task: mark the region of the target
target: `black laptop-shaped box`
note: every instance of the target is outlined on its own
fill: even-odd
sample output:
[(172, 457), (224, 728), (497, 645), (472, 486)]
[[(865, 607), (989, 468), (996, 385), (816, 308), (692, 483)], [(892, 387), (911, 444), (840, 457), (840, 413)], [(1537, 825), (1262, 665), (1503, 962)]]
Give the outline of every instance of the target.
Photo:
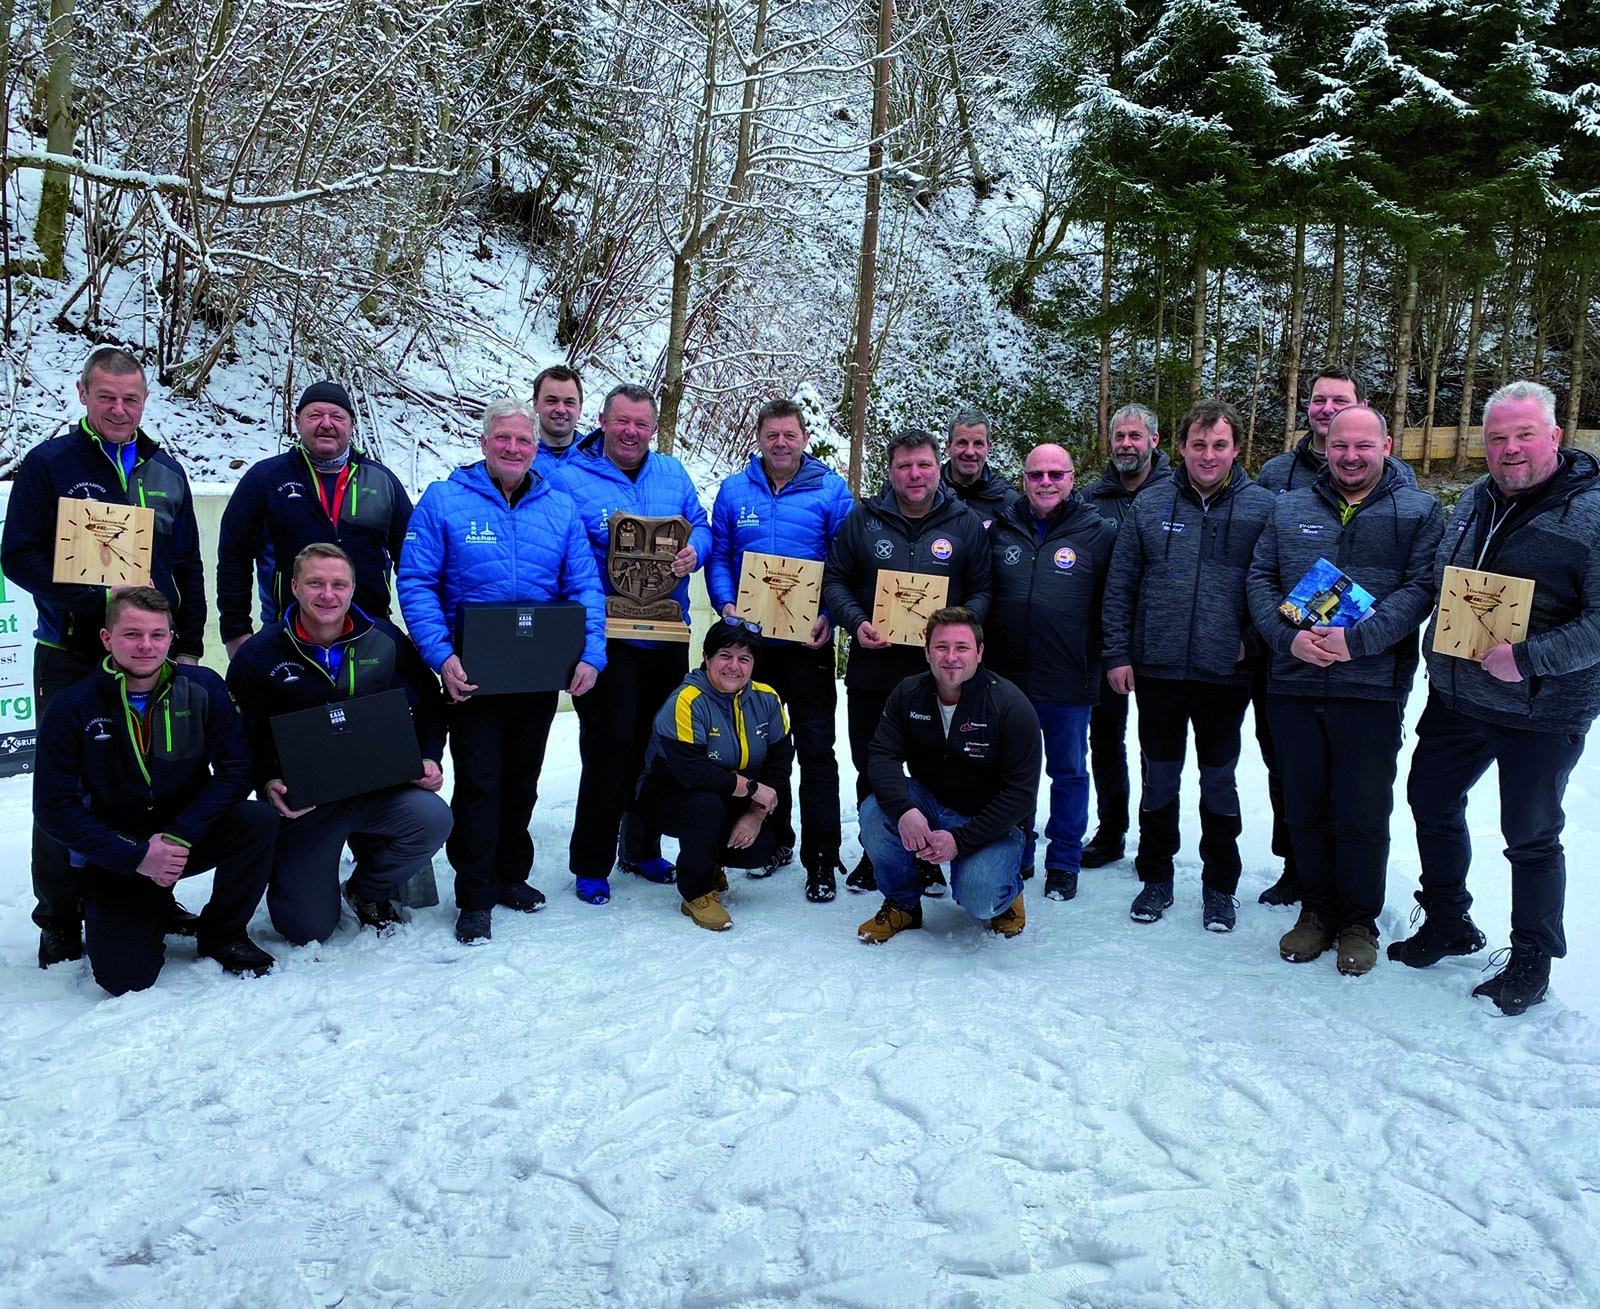
[(454, 646), (469, 681), (476, 685), (475, 696), (565, 690), (584, 651), (587, 618), (584, 604), (573, 602), (509, 604), (463, 604), (457, 608)]
[(344, 699), (277, 716), (270, 720), (291, 808), (325, 804), (410, 782), (422, 776), (423, 766), (406, 692), (399, 687), (376, 694)]

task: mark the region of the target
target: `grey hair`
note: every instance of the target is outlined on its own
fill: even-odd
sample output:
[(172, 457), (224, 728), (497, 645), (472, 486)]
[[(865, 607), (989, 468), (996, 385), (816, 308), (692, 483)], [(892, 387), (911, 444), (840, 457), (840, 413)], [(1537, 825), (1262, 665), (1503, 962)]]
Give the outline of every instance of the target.
[(1127, 403), (1114, 412), (1110, 420), (1110, 426), (1113, 430), (1124, 418), (1130, 417), (1137, 418), (1145, 427), (1149, 435), (1159, 437), (1158, 417), (1153, 410), (1139, 403)]
[(1528, 380), (1519, 380), (1508, 383), (1492, 393), (1485, 402), (1483, 413), (1483, 422), (1486, 427), (1491, 410), (1504, 402), (1520, 400), (1533, 400), (1537, 402), (1546, 421), (1552, 427), (1557, 426), (1556, 409), (1556, 397), (1551, 389), (1539, 383)]
[(488, 436), (495, 421), (507, 417), (517, 415), (527, 418), (537, 433), (538, 429), (537, 418), (530, 404), (514, 397), (504, 397), (491, 402), (486, 406), (482, 416), (481, 435)]
[(974, 408), (969, 407), (958, 411), (951, 421), (947, 431), (947, 440), (953, 438), (958, 427), (983, 426), (985, 433), (985, 439), (992, 439), (992, 426), (986, 414)]

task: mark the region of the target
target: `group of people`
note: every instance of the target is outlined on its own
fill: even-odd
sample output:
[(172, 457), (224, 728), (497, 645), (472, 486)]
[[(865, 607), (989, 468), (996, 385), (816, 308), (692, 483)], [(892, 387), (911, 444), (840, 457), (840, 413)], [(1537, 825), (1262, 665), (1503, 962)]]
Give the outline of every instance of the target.
[[(603, 398), (597, 431), (581, 437), (582, 378), (561, 365), (540, 373), (531, 402), (496, 400), (483, 413), (479, 460), (428, 487), (414, 507), (398, 478), (354, 446), (355, 405), (337, 382), (316, 382), (295, 406), (296, 444), (247, 470), (223, 515), (215, 578), (227, 679), (199, 667), (206, 595), (192, 501), (181, 467), (139, 427), (147, 389), (137, 359), (105, 347), (90, 355), (78, 384), (84, 417), (27, 454), (15, 476), (0, 564), (38, 605), (34, 881), (41, 967), (83, 956), (113, 994), (153, 983), (170, 933), (196, 935), (198, 952), (243, 975), (273, 966), (245, 928), (264, 894), (274, 930), (296, 945), (328, 938), (348, 905), (359, 925), (384, 933), (400, 921), (401, 887), (443, 847), (455, 875), (456, 937), (468, 945), (490, 939), (494, 909), (539, 910), (530, 823), (558, 692), (480, 693), (456, 640), (462, 605), (578, 602), (586, 636), (570, 680), (582, 765), (568, 857), (576, 897), (603, 906), (616, 873), (677, 886), (683, 915), (711, 931), (728, 928), (726, 868), (766, 877), (799, 856), (809, 901), (876, 890), (883, 903), (857, 934), (873, 944), (922, 925), (922, 900), (947, 894), (1000, 937), (1025, 930), (1024, 886), (1040, 862), (1046, 898), (1072, 900), (1081, 873), (1124, 858), (1131, 823), (1126, 706), (1137, 698), (1140, 769), (1133, 919), (1151, 924), (1174, 904), (1183, 762), (1191, 728), (1198, 757), (1202, 926), (1223, 933), (1236, 926), (1241, 806), (1235, 781), (1245, 709), (1253, 703), (1283, 874), (1261, 900), (1302, 907), (1279, 952), (1292, 963), (1334, 954), (1339, 972), (1360, 976), (1376, 963), (1403, 710), (1424, 647), (1430, 684), (1408, 785), (1422, 867), (1417, 928), (1388, 957), (1418, 968), (1486, 945), (1469, 912), (1466, 792), (1497, 763), (1513, 895), (1509, 958), (1478, 991), (1512, 1014), (1542, 1000), (1563, 941), (1562, 793), (1600, 702), (1600, 464), (1561, 445), (1549, 390), (1517, 381), (1490, 396), (1483, 415), (1488, 470), (1448, 516), (1413, 478), (1351, 373), (1331, 367), (1313, 379), (1306, 437), (1251, 478), (1239, 462), (1241, 421), (1226, 402), (1202, 401), (1181, 420), (1169, 460), (1150, 409), (1131, 403), (1113, 415), (1105, 472), (1079, 493), (1070, 451), (1048, 442), (1027, 453), (1018, 493), (989, 467), (990, 422), (976, 410), (956, 414), (944, 439), (912, 428), (887, 443), (883, 490), (858, 502), (839, 475), (808, 452), (803, 411), (781, 398), (759, 409), (749, 464), (722, 481), (709, 518), (682, 463), (652, 448), (657, 406), (649, 390), (623, 384)], [(272, 719), (297, 710), (399, 689), (410, 706), (423, 772), (407, 784), (298, 809), (273, 743)], [(701, 569), (716, 620), (691, 672), (687, 642), (606, 635), (610, 525), (616, 514), (687, 519), (688, 539), (670, 561), (674, 600), (687, 612), (690, 576)], [(51, 563), (62, 496), (150, 507), (156, 516), (148, 584), (108, 587), (56, 582)], [(1430, 616), (1450, 564), (1533, 580), (1525, 639), (1470, 660), (1434, 652)], [(807, 633), (779, 641), (740, 614), (739, 579), (750, 551), (822, 563), (821, 610)], [(1371, 597), (1355, 626), (1291, 624), (1279, 606), (1318, 562), (1334, 565)], [(944, 594), (917, 647), (874, 624), (883, 572), (934, 578)], [(845, 872), (836, 737), (836, 635), (849, 641), (843, 682), (862, 856)], [(215, 868), (214, 894), (197, 917), (171, 896), (178, 878)], [(1050, 778), (1042, 843), (1036, 815), (1042, 773)], [(676, 865), (662, 856), (661, 835), (678, 837)], [(1098, 826), (1086, 842), (1092, 780)], [(447, 744), (453, 791), (441, 799)]]

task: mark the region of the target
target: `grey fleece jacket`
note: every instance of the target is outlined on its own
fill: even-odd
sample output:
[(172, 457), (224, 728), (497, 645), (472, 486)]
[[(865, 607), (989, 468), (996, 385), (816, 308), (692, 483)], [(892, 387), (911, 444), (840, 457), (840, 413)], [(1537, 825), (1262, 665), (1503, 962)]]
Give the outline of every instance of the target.
[(1242, 467), (1234, 466), (1228, 482), (1205, 503), (1192, 487), (1181, 464), (1170, 481), (1135, 497), (1130, 513), (1119, 532), (1107, 583), (1103, 616), (1105, 669), (1131, 664), (1137, 676), (1244, 686), (1251, 682), (1251, 662), (1239, 662), (1239, 643), (1254, 646), (1244, 584), (1258, 538), (1272, 513), (1276, 497), (1254, 484)]
[(1584, 734), (1600, 709), (1600, 464), (1586, 451), (1562, 450), (1557, 471), (1539, 488), (1508, 501), (1499, 495), (1489, 475), (1481, 478), (1461, 497), (1445, 530), (1435, 558), (1435, 587), (1441, 587), (1446, 566), (1473, 568), (1533, 579), (1535, 590), (1526, 640), (1515, 647), (1516, 664), (1524, 679), (1516, 684), (1498, 681), (1473, 662), (1432, 651), (1437, 614), (1429, 622), (1422, 641), (1432, 690), (1454, 711), (1495, 724), (1545, 732)]
[[(1259, 540), (1246, 583), (1252, 621), (1272, 652), (1269, 691), (1276, 694), (1405, 702), (1418, 665), (1417, 631), (1434, 603), (1433, 561), (1444, 526), (1443, 509), (1435, 498), (1403, 483), (1392, 469), (1386, 469), (1377, 485), (1360, 504), (1348, 523), (1341, 523), (1342, 498), (1325, 470), (1309, 487), (1278, 496), (1271, 518)], [(1299, 629), (1278, 614), (1277, 607), (1320, 557), (1329, 560), (1375, 598), (1371, 615), (1345, 632), (1351, 660), (1322, 668), (1300, 660), (1289, 651)]]

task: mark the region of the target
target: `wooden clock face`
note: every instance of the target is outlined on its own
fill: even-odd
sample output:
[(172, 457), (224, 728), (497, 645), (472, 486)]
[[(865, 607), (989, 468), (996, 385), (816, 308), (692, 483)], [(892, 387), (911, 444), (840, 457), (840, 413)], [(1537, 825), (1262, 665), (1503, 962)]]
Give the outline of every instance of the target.
[(55, 582), (101, 586), (149, 584), (155, 513), (148, 508), (109, 504), (88, 500), (62, 498), (59, 505), (54, 565)]

